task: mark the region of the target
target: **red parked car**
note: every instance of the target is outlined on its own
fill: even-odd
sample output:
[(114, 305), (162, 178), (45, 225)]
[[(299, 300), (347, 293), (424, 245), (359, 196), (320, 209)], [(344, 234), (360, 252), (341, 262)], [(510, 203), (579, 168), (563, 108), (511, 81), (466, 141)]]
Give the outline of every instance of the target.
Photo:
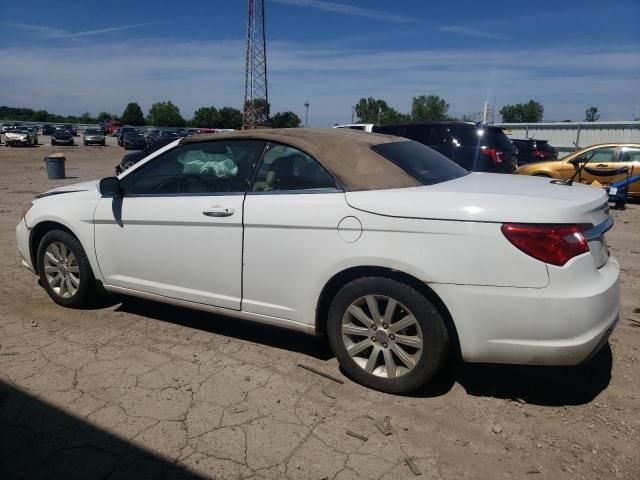
[(108, 133), (112, 135), (116, 135), (121, 127), (122, 127), (122, 123), (118, 121), (111, 121), (108, 127)]

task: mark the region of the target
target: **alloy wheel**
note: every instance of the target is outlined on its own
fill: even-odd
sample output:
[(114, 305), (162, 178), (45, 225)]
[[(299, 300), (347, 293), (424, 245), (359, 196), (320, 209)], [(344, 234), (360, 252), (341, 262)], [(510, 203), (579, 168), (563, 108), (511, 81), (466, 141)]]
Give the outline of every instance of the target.
[(70, 298), (74, 296), (80, 286), (80, 271), (78, 262), (76, 256), (68, 246), (61, 242), (53, 242), (46, 248), (44, 256), (44, 270), (46, 279), (52, 291), (62, 298)]
[(351, 303), (343, 315), (341, 329), (342, 337), (347, 353), (358, 366), (369, 373), (382, 378), (398, 378), (410, 372), (417, 366), (423, 351), (423, 334), (416, 317), (409, 309), (393, 298), (383, 295), (367, 295), (357, 299)]

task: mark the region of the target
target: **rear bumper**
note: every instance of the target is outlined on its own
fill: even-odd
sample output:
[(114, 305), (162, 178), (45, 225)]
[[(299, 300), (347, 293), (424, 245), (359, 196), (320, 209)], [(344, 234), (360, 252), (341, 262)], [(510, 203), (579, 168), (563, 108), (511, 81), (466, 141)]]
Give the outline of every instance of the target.
[[(584, 256), (579, 262), (589, 263), (591, 275), (573, 277), (573, 284), (568, 285), (561, 279), (554, 282), (554, 274), (550, 271), (551, 282), (549, 286), (543, 289), (456, 285), (430, 285), (448, 307), (458, 332), (463, 360), (471, 362), (502, 363), (540, 365), (573, 365), (581, 363), (596, 353), (605, 343), (618, 322), (620, 307), (619, 278), (619, 265), (613, 256), (601, 269), (595, 270), (589, 256)], [(583, 268), (577, 267), (578, 273), (582, 273)]]

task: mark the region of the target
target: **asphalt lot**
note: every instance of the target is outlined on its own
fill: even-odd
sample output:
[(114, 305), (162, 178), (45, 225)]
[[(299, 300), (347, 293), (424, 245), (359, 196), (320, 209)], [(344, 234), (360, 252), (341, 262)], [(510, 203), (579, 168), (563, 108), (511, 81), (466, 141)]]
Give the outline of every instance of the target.
[[(606, 348), (588, 364), (572, 368), (540, 368), (452, 363), (435, 383), (414, 396), (399, 397), (368, 390), (343, 377), (325, 342), (315, 338), (232, 319), (129, 298), (111, 297), (94, 310), (68, 310), (54, 304), (37, 284), (37, 278), (20, 267), (13, 232), (23, 207), (33, 195), (55, 186), (112, 175), (124, 152), (111, 137), (107, 147), (50, 147), (48, 137), (40, 136), (41, 145), (33, 148), (0, 148), (0, 429), (0, 478), (109, 478), (401, 479), (417, 477), (405, 460), (409, 456), (423, 479), (640, 479), (640, 204), (613, 213), (617, 224), (606, 239), (622, 266), (623, 307), (620, 324)], [(67, 154), (67, 180), (48, 181), (42, 157), (54, 150)], [(342, 385), (298, 367), (298, 363), (312, 366), (345, 381)], [(392, 432), (386, 436), (379, 426), (385, 416), (390, 417)]]

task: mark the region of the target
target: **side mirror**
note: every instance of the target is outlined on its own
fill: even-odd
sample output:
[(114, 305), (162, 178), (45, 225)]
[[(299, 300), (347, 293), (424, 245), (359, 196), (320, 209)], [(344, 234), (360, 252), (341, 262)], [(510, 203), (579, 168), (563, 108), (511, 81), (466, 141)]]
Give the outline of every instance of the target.
[(109, 197), (120, 196), (121, 192), (120, 180), (116, 177), (108, 177), (100, 180), (99, 185), (99, 190), (103, 197)]
[(574, 167), (580, 164), (580, 157), (577, 157), (570, 160), (569, 163), (571, 163)]

